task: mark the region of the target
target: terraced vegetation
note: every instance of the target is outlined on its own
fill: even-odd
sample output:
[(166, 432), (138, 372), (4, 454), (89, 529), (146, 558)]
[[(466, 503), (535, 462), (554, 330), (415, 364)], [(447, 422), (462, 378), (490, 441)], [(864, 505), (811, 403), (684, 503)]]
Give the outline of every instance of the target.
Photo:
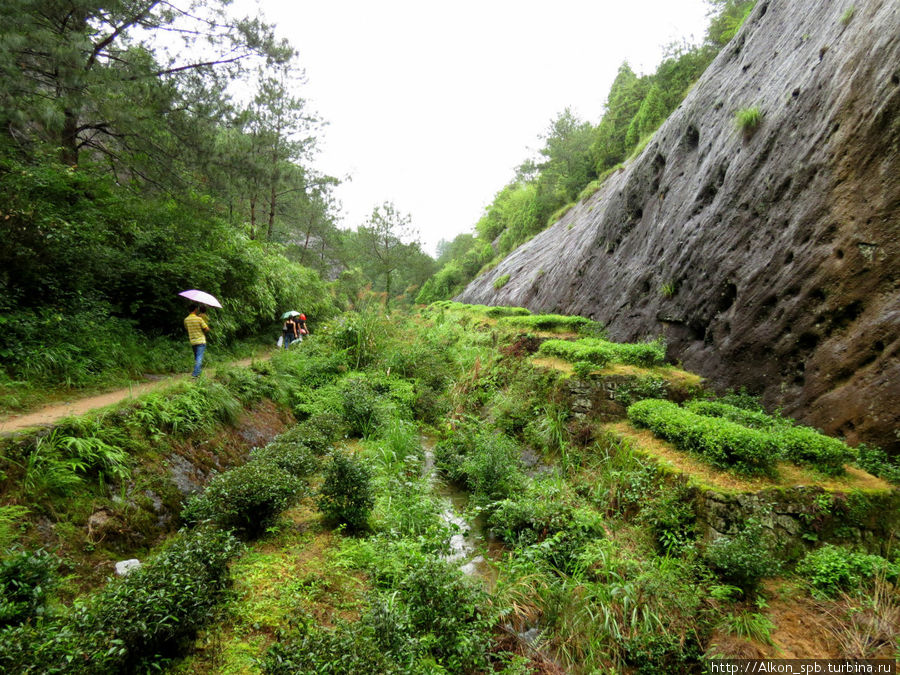
[[(698, 672), (715, 656), (798, 654), (800, 641), (786, 608), (799, 605), (820, 621), (814, 656), (895, 656), (898, 556), (892, 540), (872, 533), (897, 530), (884, 508), (897, 505), (897, 490), (853, 465), (855, 450), (757, 406), (746, 396), (713, 397), (698, 379), (665, 363), (664, 344), (616, 345), (595, 337), (601, 327), (581, 318), (533, 316), (524, 310), (438, 303), (410, 316), (393, 313), (390, 322), (376, 308), (340, 315), (300, 347), (249, 367), (233, 369), (86, 419), (4, 441), (1, 543), (13, 544), (0, 563), (0, 666), (5, 672), (360, 673)], [(108, 581), (89, 571), (131, 556), (145, 561), (141, 569)], [(586, 369), (547, 366), (548, 358), (579, 358), (586, 352), (612, 355)], [(462, 535), (458, 522), (489, 535), (461, 558), (452, 543)], [(724, 525), (711, 515), (711, 503), (733, 498), (754, 508), (730, 511)], [(786, 460), (801, 460), (805, 483), (819, 482), (810, 492), (792, 487)], [(458, 495), (456, 511), (436, 490), (436, 480)], [(184, 484), (187, 463), (205, 489)], [(666, 463), (654, 446), (685, 462), (681, 467)], [(765, 491), (782, 480), (781, 502)], [(728, 489), (712, 484), (710, 477), (733, 481)]]

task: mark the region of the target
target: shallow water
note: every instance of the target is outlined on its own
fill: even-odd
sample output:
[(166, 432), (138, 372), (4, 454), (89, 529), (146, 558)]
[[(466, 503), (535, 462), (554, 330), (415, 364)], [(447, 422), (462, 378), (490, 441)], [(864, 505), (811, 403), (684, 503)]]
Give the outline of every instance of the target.
[(435, 470), (433, 450), (435, 440), (423, 436), (422, 443), (425, 455), (423, 474), (429, 478), (434, 493), (444, 501), (445, 507), (441, 514), (442, 519), (449, 524), (456, 526), (458, 530), (449, 541), (450, 551), (444, 559), (458, 562), (462, 571), (468, 575), (479, 577), (492, 585), (496, 578), (496, 572), (485, 558), (485, 554), (491, 547), (491, 540), (485, 537), (483, 519), (479, 516), (465, 520), (469, 498), (466, 492), (442, 480)]

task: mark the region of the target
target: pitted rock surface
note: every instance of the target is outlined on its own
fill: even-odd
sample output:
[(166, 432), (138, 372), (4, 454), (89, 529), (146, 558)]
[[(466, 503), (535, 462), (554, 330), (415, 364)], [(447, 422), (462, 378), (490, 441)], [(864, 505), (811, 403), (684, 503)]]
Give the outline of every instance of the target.
[[(760, 0), (744, 26), (636, 159), (610, 177), (599, 191), (471, 284), (457, 299), (469, 303), (521, 305), (533, 310), (580, 314), (606, 323), (613, 340), (631, 341), (662, 334), (669, 338), (669, 355), (721, 388), (745, 386), (795, 418), (853, 442), (866, 441), (900, 454), (900, 89), (900, 4), (893, 0), (858, 1), (848, 21), (840, 4), (818, 0)], [(757, 106), (764, 116), (754, 134), (744, 136), (735, 126), (736, 111)], [(509, 281), (498, 291), (493, 280), (508, 273)]]

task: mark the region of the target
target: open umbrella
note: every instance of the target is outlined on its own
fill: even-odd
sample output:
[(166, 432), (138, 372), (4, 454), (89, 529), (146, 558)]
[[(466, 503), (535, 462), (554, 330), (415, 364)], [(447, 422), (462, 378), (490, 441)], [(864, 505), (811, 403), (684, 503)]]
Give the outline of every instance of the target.
[(221, 308), (222, 306), (214, 296), (208, 293), (194, 289), (183, 291), (178, 294), (179, 295), (193, 301), (212, 307)]
[(292, 310), (291, 311), (285, 312), (281, 317), (281, 319), (286, 319), (293, 316), (299, 316), (300, 314), (299, 312)]

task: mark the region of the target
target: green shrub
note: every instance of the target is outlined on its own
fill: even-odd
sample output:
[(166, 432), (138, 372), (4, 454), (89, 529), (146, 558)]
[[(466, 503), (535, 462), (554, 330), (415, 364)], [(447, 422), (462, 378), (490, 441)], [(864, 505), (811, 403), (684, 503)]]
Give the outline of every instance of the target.
[(603, 328), (600, 324), (590, 319), (579, 316), (547, 314), (539, 315), (515, 316), (508, 316), (499, 320), (499, 324), (534, 331), (567, 331), (580, 332)]
[(680, 553), (692, 545), (697, 535), (696, 516), (692, 505), (693, 501), (688, 489), (681, 485), (663, 488), (659, 495), (648, 504), (641, 514), (641, 520), (649, 524), (660, 554)]
[(57, 581), (57, 570), (60, 560), (43, 550), (31, 551), (8, 551), (0, 561), (0, 627), (11, 624), (18, 624), (36, 617), (42, 614), (49, 594)]
[(207, 625), (216, 613), (216, 607), (229, 583), (228, 562), (242, 549), (240, 544), (230, 533), (202, 528), (182, 534), (158, 556), (123, 579), (111, 582), (95, 599), (91, 606), (90, 619), (86, 623), (90, 628), (91, 642), (81, 648), (92, 651), (92, 660), (105, 666), (99, 672), (124, 672), (136, 667), (143, 660), (176, 653), (190, 642), (197, 630)]
[(697, 414), (709, 417), (720, 417), (750, 428), (767, 431), (772, 437), (781, 456), (795, 463), (809, 465), (829, 475), (838, 475), (844, 472), (844, 463), (850, 460), (853, 451), (841, 441), (824, 435), (808, 427), (793, 425), (793, 421), (779, 416), (771, 416), (761, 411), (745, 409), (719, 402), (696, 400), (685, 404), (685, 408)]
[(596, 365), (586, 360), (578, 361), (573, 364), (573, 372), (579, 377), (583, 379), (587, 378), (596, 369)]
[(202, 494), (189, 497), (182, 512), (182, 519), (188, 523), (210, 521), (224, 528), (234, 529), (249, 537), (258, 536), (283, 511), (296, 499), (301, 488), (299, 480), (288, 472), (269, 462), (254, 461), (213, 477)]
[(666, 381), (662, 378), (655, 376), (642, 376), (622, 383), (616, 387), (613, 393), (613, 397), (615, 401), (626, 407), (630, 406), (632, 403), (649, 398), (658, 399), (664, 399), (667, 395), (667, 388)]
[(775, 575), (780, 569), (780, 564), (773, 556), (772, 546), (765, 536), (763, 526), (753, 518), (745, 520), (744, 529), (734, 536), (722, 536), (707, 546), (704, 555), (706, 561), (721, 580), (739, 588), (747, 595), (755, 591), (763, 577)]
[(570, 505), (532, 496), (521, 499), (505, 499), (493, 505), (487, 521), (488, 526), (502, 541), (521, 549), (518, 553), (528, 559), (544, 561), (551, 569), (567, 574), (575, 573), (580, 555), (587, 544), (605, 536), (601, 516), (593, 510), (574, 508)]
[(746, 136), (752, 135), (758, 128), (762, 121), (763, 115), (759, 108), (754, 106), (749, 108), (739, 109), (735, 115), (735, 127)]
[(513, 440), (501, 433), (484, 430), (475, 438), (475, 446), (465, 459), (462, 469), (473, 498), (478, 503), (487, 503), (508, 497), (521, 483), (521, 472), (518, 446)]
[(347, 423), (350, 435), (356, 437), (367, 438), (374, 433), (379, 424), (380, 398), (369, 380), (359, 375), (345, 378), (341, 385), (342, 403), (343, 416)]
[(558, 357), (573, 363), (580, 361), (588, 361), (601, 367), (612, 362), (648, 367), (665, 363), (666, 344), (662, 340), (646, 343), (615, 343), (595, 338), (583, 338), (577, 341), (555, 340), (547, 340), (540, 346), (539, 353)]
[(808, 427), (798, 426), (780, 429), (776, 433), (777, 442), (784, 456), (795, 463), (809, 465), (829, 475), (838, 475), (844, 473), (844, 464), (852, 459), (852, 450), (841, 441), (824, 435)]
[(494, 280), (493, 285), (494, 289), (498, 290), (502, 288), (509, 282), (511, 278), (509, 274), (505, 274), (498, 277)]
[(250, 461), (270, 464), (297, 478), (304, 479), (309, 477), (319, 469), (320, 462), (318, 456), (308, 447), (300, 443), (280, 443), (276, 441), (261, 448), (254, 448), (251, 453)]
[(398, 590), (408, 608), (411, 631), (434, 661), (453, 673), (484, 672), (487, 668), (487, 651), (490, 645), (490, 631), (492, 624), (486, 593), (456, 567), (451, 564), (433, 557), (427, 557), (424, 562), (414, 567), (398, 584)]
[(880, 573), (896, 583), (899, 567), (880, 556), (855, 552), (847, 548), (828, 544), (806, 554), (797, 566), (795, 571), (807, 580), (816, 595), (832, 597), (842, 590), (856, 590), (865, 582), (869, 581)]
[(684, 409), (669, 401), (647, 399), (630, 405), (627, 412), (630, 421), (638, 426), (649, 428), (656, 435), (673, 443), (681, 450), (699, 455), (717, 467), (736, 470), (748, 474), (771, 473), (778, 454), (777, 444), (771, 434), (747, 428), (724, 419), (701, 416)]
[(881, 448), (863, 443), (856, 447), (857, 457), (856, 463), (863, 469), (871, 474), (882, 478), (895, 485), (900, 485), (900, 462), (891, 459)]
[(318, 498), (318, 506), (327, 520), (344, 524), (351, 530), (356, 531), (366, 529), (368, 522), (368, 518), (374, 504), (374, 495), (370, 470), (361, 460), (343, 452), (334, 452), (326, 468), (324, 474), (324, 480)]

